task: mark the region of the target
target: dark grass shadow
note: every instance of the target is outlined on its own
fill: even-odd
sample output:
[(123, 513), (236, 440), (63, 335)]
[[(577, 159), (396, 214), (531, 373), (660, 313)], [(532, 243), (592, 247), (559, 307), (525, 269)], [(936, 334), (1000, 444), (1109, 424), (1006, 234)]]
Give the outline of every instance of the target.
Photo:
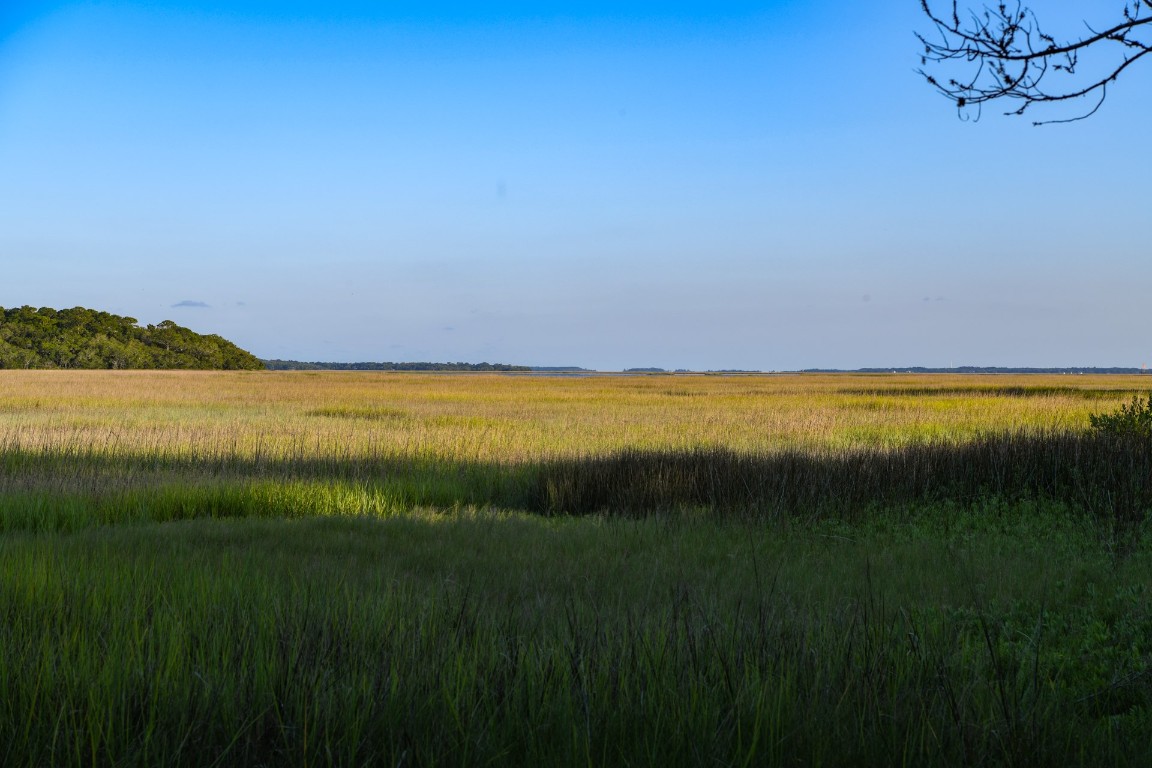
[(1055, 501), (1126, 528), (1142, 524), (1152, 507), (1152, 441), (1102, 433), (990, 434), (961, 444), (930, 443), (891, 448), (820, 453), (791, 450), (772, 455), (749, 455), (716, 448), (676, 452), (627, 451), (605, 457), (554, 462), (538, 470), (531, 507), (551, 513), (572, 514), (606, 513), (642, 517), (681, 507), (704, 508), (721, 515), (797, 519), (836, 518), (856, 521), (875, 509), (950, 502), (968, 504), (992, 497), (1006, 502)]
[(616, 515), (639, 518), (697, 509), (716, 517), (809, 520), (823, 518), (858, 520), (877, 509), (952, 502), (969, 505), (990, 497), (1007, 502), (1055, 501), (1127, 529), (1142, 525), (1152, 508), (1152, 439), (1089, 432), (988, 434), (961, 444), (934, 442), (901, 447), (819, 452), (789, 450), (771, 454), (750, 454), (715, 448), (681, 451), (628, 450), (603, 456), (563, 459), (527, 465), (455, 461), (432, 457), (240, 457), (229, 455), (187, 456), (170, 455), (134, 456), (87, 450), (57, 452), (7, 451), (0, 454), (0, 502), (20, 495), (100, 498), (148, 489), (238, 486), (248, 484), (341, 484), (389, 494), (396, 504), (414, 506), (493, 506), (549, 515)]
[(836, 390), (837, 394), (884, 397), (981, 397), (1028, 398), (1066, 397), (1093, 401), (1110, 400), (1144, 394), (1147, 390), (1130, 388), (1118, 389), (1039, 385), (1025, 386), (1002, 386), (982, 385), (960, 386), (907, 386), (892, 385), (876, 387), (856, 387)]

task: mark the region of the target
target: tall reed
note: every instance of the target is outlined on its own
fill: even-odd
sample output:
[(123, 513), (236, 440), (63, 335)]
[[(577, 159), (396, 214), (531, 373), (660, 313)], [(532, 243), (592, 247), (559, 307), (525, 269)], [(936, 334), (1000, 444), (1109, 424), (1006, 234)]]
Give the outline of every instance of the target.
[(854, 521), (879, 508), (954, 501), (963, 505), (989, 496), (1013, 502), (1025, 500), (1059, 502), (1122, 525), (1140, 524), (1152, 510), (1152, 439), (1083, 431), (989, 434), (963, 443), (931, 442), (888, 448), (813, 451), (791, 450), (765, 456), (716, 448), (671, 452), (632, 450), (605, 456), (557, 461), (544, 466), (538, 474), (533, 506), (553, 513), (643, 516), (685, 508), (702, 508), (713, 514), (812, 519), (832, 516)]

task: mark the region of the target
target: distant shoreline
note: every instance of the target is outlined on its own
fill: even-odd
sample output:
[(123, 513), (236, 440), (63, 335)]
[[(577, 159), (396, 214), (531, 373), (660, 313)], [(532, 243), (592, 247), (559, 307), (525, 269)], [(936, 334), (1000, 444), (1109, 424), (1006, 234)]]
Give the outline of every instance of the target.
[(1120, 375), (1147, 374), (1152, 372), (1142, 368), (1116, 367), (1099, 368), (1093, 367), (1041, 368), (1027, 367), (959, 366), (948, 368), (902, 367), (867, 368), (853, 369), (805, 369), (797, 372), (800, 373), (917, 374), (1074, 374), (1097, 375)]
[(853, 369), (817, 368), (794, 370), (749, 370), (739, 369), (703, 370), (644, 368), (628, 368), (620, 370), (601, 370), (572, 366), (535, 366), (483, 363), (382, 362), (332, 363), (283, 360), (262, 360), (268, 370), (281, 371), (350, 371), (452, 373), (494, 373), (543, 376), (747, 376), (819, 374), (902, 375), (1137, 375), (1152, 373), (1145, 369), (1130, 367), (1078, 367), (1056, 368), (975, 366), (960, 366), (952, 368), (903, 367), (877, 367)]

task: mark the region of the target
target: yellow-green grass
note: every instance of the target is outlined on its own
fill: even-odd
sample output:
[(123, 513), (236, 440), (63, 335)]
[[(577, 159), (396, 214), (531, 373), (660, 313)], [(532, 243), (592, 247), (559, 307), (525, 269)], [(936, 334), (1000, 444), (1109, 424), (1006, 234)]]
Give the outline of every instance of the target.
[(523, 463), (549, 458), (602, 454), (624, 448), (673, 449), (720, 446), (740, 451), (768, 452), (787, 447), (815, 448), (892, 445), (933, 438), (961, 440), (982, 432), (1027, 428), (1082, 428), (1090, 413), (1110, 408), (1152, 384), (1152, 379), (1139, 376), (976, 376), (838, 375), (571, 377), (295, 372), (154, 372), (0, 371), (0, 445), (45, 451), (94, 450), (116, 454), (292, 458), (418, 456), (482, 462)]
[(801, 517), (785, 525), (761, 516), (718, 518), (705, 506), (679, 504), (643, 519), (529, 515), (545, 469), (574, 467), (579, 478), (605, 463), (640, 456), (658, 475), (688, 457), (706, 475), (727, 462), (757, 470), (779, 457), (836, 465), (846, 456), (952, 444), (963, 447), (996, 434), (1085, 432), (1089, 414), (1113, 409), (1152, 380), (1142, 377), (764, 376), (549, 377), (348, 373), (0, 372), (0, 765), (1145, 765), (1152, 761), (1152, 553), (1140, 520), (1083, 515), (1070, 500), (988, 494), (877, 506), (864, 516)]
[[(550, 489), (540, 467), (561, 466), (562, 484), (586, 483), (597, 461), (626, 452), (656, 454), (705, 452), (704, 475), (718, 478), (713, 452), (728, 452), (761, 473), (756, 462), (787, 454), (835, 463), (844, 453), (970, 442), (993, 433), (1085, 432), (1089, 414), (1116, 407), (1151, 379), (1143, 377), (1043, 377), (866, 375), (551, 377), (538, 376), (285, 372), (233, 373), (171, 372), (0, 371), (0, 528), (73, 529), (87, 524), (209, 516), (281, 516), (385, 514), (415, 506), (494, 505), (556, 512), (599, 511), (569, 506)], [(817, 485), (838, 481), (834, 471), (817, 467)], [(710, 503), (717, 493), (682, 498), (685, 504)], [(746, 472), (732, 483), (751, 487)]]

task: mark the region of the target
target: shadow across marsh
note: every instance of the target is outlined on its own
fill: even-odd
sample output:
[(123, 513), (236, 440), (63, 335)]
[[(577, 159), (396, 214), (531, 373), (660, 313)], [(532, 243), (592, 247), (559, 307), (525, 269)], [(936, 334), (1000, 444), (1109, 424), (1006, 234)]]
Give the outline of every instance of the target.
[(717, 517), (809, 520), (823, 518), (861, 520), (874, 510), (950, 502), (964, 505), (986, 500), (1055, 502), (1126, 527), (1141, 525), (1152, 508), (1152, 440), (1088, 432), (1019, 433), (986, 435), (964, 443), (931, 442), (900, 447), (818, 452), (788, 450), (770, 454), (748, 454), (715, 447), (684, 451), (628, 450), (611, 454), (519, 464), (470, 462), (430, 457), (243, 457), (232, 455), (123, 455), (91, 450), (49, 452), (9, 449), (0, 454), (0, 529), (56, 529), (123, 521), (235, 516), (383, 515), (418, 507), (492, 506), (550, 515), (616, 515), (639, 518), (693, 510)]

